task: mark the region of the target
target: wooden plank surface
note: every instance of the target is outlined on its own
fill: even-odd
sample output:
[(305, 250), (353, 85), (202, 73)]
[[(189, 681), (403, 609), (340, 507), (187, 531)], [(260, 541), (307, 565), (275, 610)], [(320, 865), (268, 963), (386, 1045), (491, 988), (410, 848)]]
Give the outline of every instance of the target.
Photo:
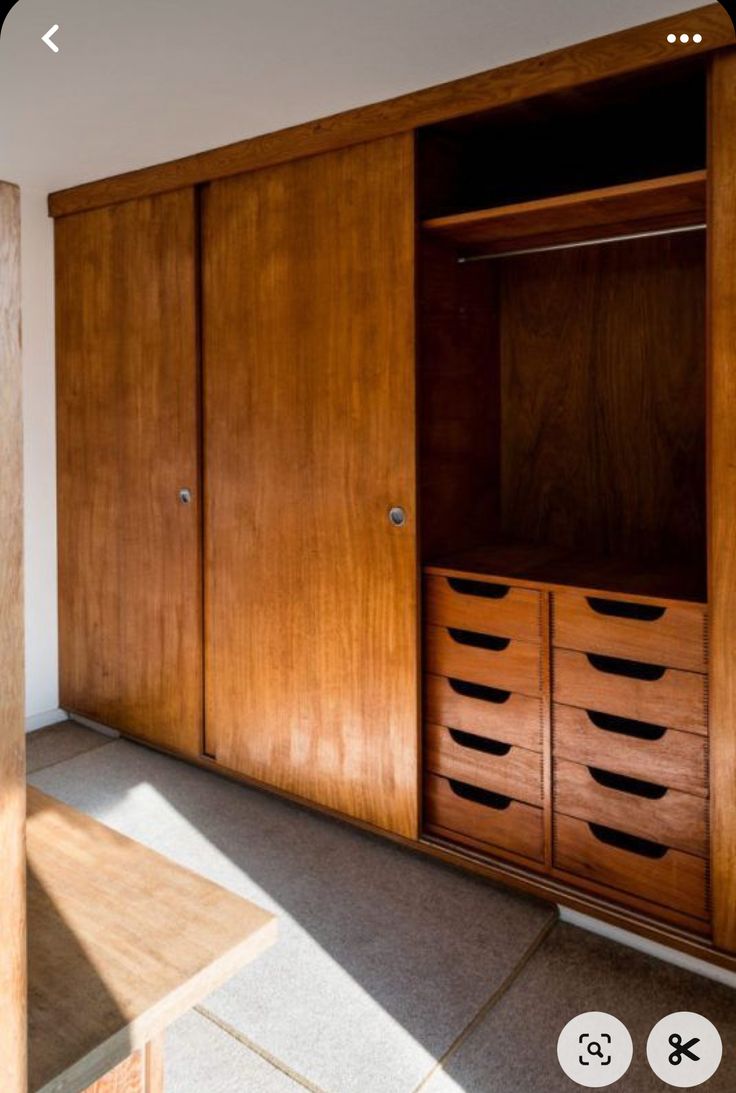
[(32, 1093), (78, 1093), (161, 1033), (163, 1029), (268, 947), (275, 938), (275, 916), (30, 787), (27, 835), (28, 855), (29, 990), (29, 1088)]
[(25, 794), (22, 532), (22, 475), (20, 217), (20, 193), (15, 186), (0, 181), (0, 513), (0, 820), (0, 857), (2, 876), (0, 899), (0, 1087), (4, 1093), (25, 1093), (26, 1059), (25, 853), (24, 848)]
[(710, 752), (712, 804), (711, 827), (714, 942), (719, 946), (736, 953), (736, 659), (736, 463), (734, 452), (736, 445), (736, 139), (736, 52), (730, 51), (713, 60), (710, 88), (710, 231), (709, 277), (710, 299), (710, 455), (709, 563), (711, 617), (710, 636)]
[(454, 553), (425, 566), (424, 573), (460, 577), (476, 577), (504, 581), (513, 580), (515, 585), (551, 591), (566, 591), (571, 587), (581, 594), (599, 595), (605, 593), (606, 598), (650, 604), (654, 601), (666, 605), (690, 604), (701, 607), (707, 600), (703, 564), (657, 562), (641, 563), (631, 558), (608, 558), (580, 551), (542, 545), (511, 544), (500, 541), (476, 549)]
[[(709, 52), (734, 43), (734, 26), (720, 4), (710, 4), (682, 13), (488, 71), (218, 148), (50, 194), (49, 209), (54, 217), (237, 174), (369, 140), (381, 138), (473, 112), (488, 110), (532, 97)], [(674, 47), (667, 42), (667, 33), (691, 30), (697, 24), (703, 42)]]
[(579, 193), (551, 197), (519, 204), (481, 210), (425, 220), (422, 230), (453, 245), (463, 254), (487, 254), (508, 253), (538, 246), (549, 246), (706, 223), (706, 171), (697, 171), (658, 179), (651, 179)]
[[(64, 708), (190, 756), (200, 753), (202, 712), (201, 625), (201, 544), (199, 480), (195, 198), (190, 190), (67, 218), (56, 225), (56, 265), (60, 700)], [(179, 488), (192, 490), (191, 504), (180, 503)]]
[[(224, 766), (382, 828), (416, 838), (418, 822), (418, 664), (415, 477), (413, 139), (408, 134), (211, 184), (203, 201), (204, 313), (206, 751)], [(388, 517), (393, 504), (406, 509), (407, 525), (394, 528)]]

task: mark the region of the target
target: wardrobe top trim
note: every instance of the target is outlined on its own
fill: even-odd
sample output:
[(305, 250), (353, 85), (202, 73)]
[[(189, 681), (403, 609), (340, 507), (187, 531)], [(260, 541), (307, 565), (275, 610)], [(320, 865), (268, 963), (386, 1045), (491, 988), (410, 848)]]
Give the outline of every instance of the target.
[[(380, 102), (160, 164), (49, 194), (49, 215), (58, 217), (189, 186), (384, 137), (602, 79), (619, 76), (736, 44), (734, 27), (724, 8), (716, 3), (508, 65)], [(697, 24), (703, 42), (672, 46), (666, 36)]]

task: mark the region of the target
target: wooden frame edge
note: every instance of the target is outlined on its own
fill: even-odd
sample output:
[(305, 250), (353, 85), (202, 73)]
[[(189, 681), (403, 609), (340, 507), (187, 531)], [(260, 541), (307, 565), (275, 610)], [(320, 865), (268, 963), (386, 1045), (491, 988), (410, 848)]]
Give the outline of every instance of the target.
[(736, 519), (736, 468), (733, 457), (736, 432), (733, 409), (736, 404), (736, 222), (736, 50), (713, 59), (709, 79), (709, 169), (708, 218), (710, 227), (708, 257), (708, 486), (709, 506), (708, 541), (710, 620), (709, 724), (709, 756), (711, 791), (711, 875), (714, 942), (721, 947), (736, 952), (736, 843), (733, 820), (736, 815), (736, 625), (736, 559), (733, 548)]
[[(197, 184), (395, 134), (410, 129), (509, 104), (546, 93), (702, 54), (736, 43), (733, 24), (721, 4), (714, 3), (682, 13), (455, 80), (195, 154), (61, 190), (48, 195), (49, 216), (58, 217)], [(667, 35), (697, 26), (703, 42), (674, 47), (667, 42)]]

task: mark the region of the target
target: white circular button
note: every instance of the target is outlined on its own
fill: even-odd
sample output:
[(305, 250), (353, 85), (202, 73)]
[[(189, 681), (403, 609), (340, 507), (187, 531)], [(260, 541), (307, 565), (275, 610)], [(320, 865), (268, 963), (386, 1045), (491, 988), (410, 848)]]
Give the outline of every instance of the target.
[(567, 1023), (560, 1034), (557, 1045), (558, 1061), (565, 1074), (577, 1084), (586, 1088), (603, 1088), (619, 1080), (626, 1072), (631, 1064), (633, 1053), (632, 1039), (625, 1025), (615, 1017), (607, 1013), (592, 1011), (577, 1016)]
[(652, 1030), (647, 1041), (647, 1056), (650, 1067), (658, 1077), (674, 1088), (691, 1088), (702, 1084), (712, 1077), (719, 1068), (722, 1056), (722, 1043), (718, 1031), (710, 1021), (698, 1014), (684, 1011), (671, 1014), (659, 1021)]

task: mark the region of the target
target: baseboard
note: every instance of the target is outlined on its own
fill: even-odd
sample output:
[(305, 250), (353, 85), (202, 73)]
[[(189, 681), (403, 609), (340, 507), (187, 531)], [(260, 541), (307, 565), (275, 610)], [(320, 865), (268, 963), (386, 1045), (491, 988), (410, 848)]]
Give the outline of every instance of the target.
[(28, 733), (68, 720), (68, 715), (64, 710), (57, 708), (26, 717), (25, 722), (25, 732)]
[(70, 713), (68, 716), (74, 721), (88, 728), (111, 738), (119, 738), (120, 734), (117, 730), (113, 729), (108, 726), (94, 720), (86, 717), (77, 713)]
[(559, 910), (560, 920), (607, 938), (651, 956), (730, 987), (736, 989), (736, 973), (684, 953), (621, 928), (560, 905)]

